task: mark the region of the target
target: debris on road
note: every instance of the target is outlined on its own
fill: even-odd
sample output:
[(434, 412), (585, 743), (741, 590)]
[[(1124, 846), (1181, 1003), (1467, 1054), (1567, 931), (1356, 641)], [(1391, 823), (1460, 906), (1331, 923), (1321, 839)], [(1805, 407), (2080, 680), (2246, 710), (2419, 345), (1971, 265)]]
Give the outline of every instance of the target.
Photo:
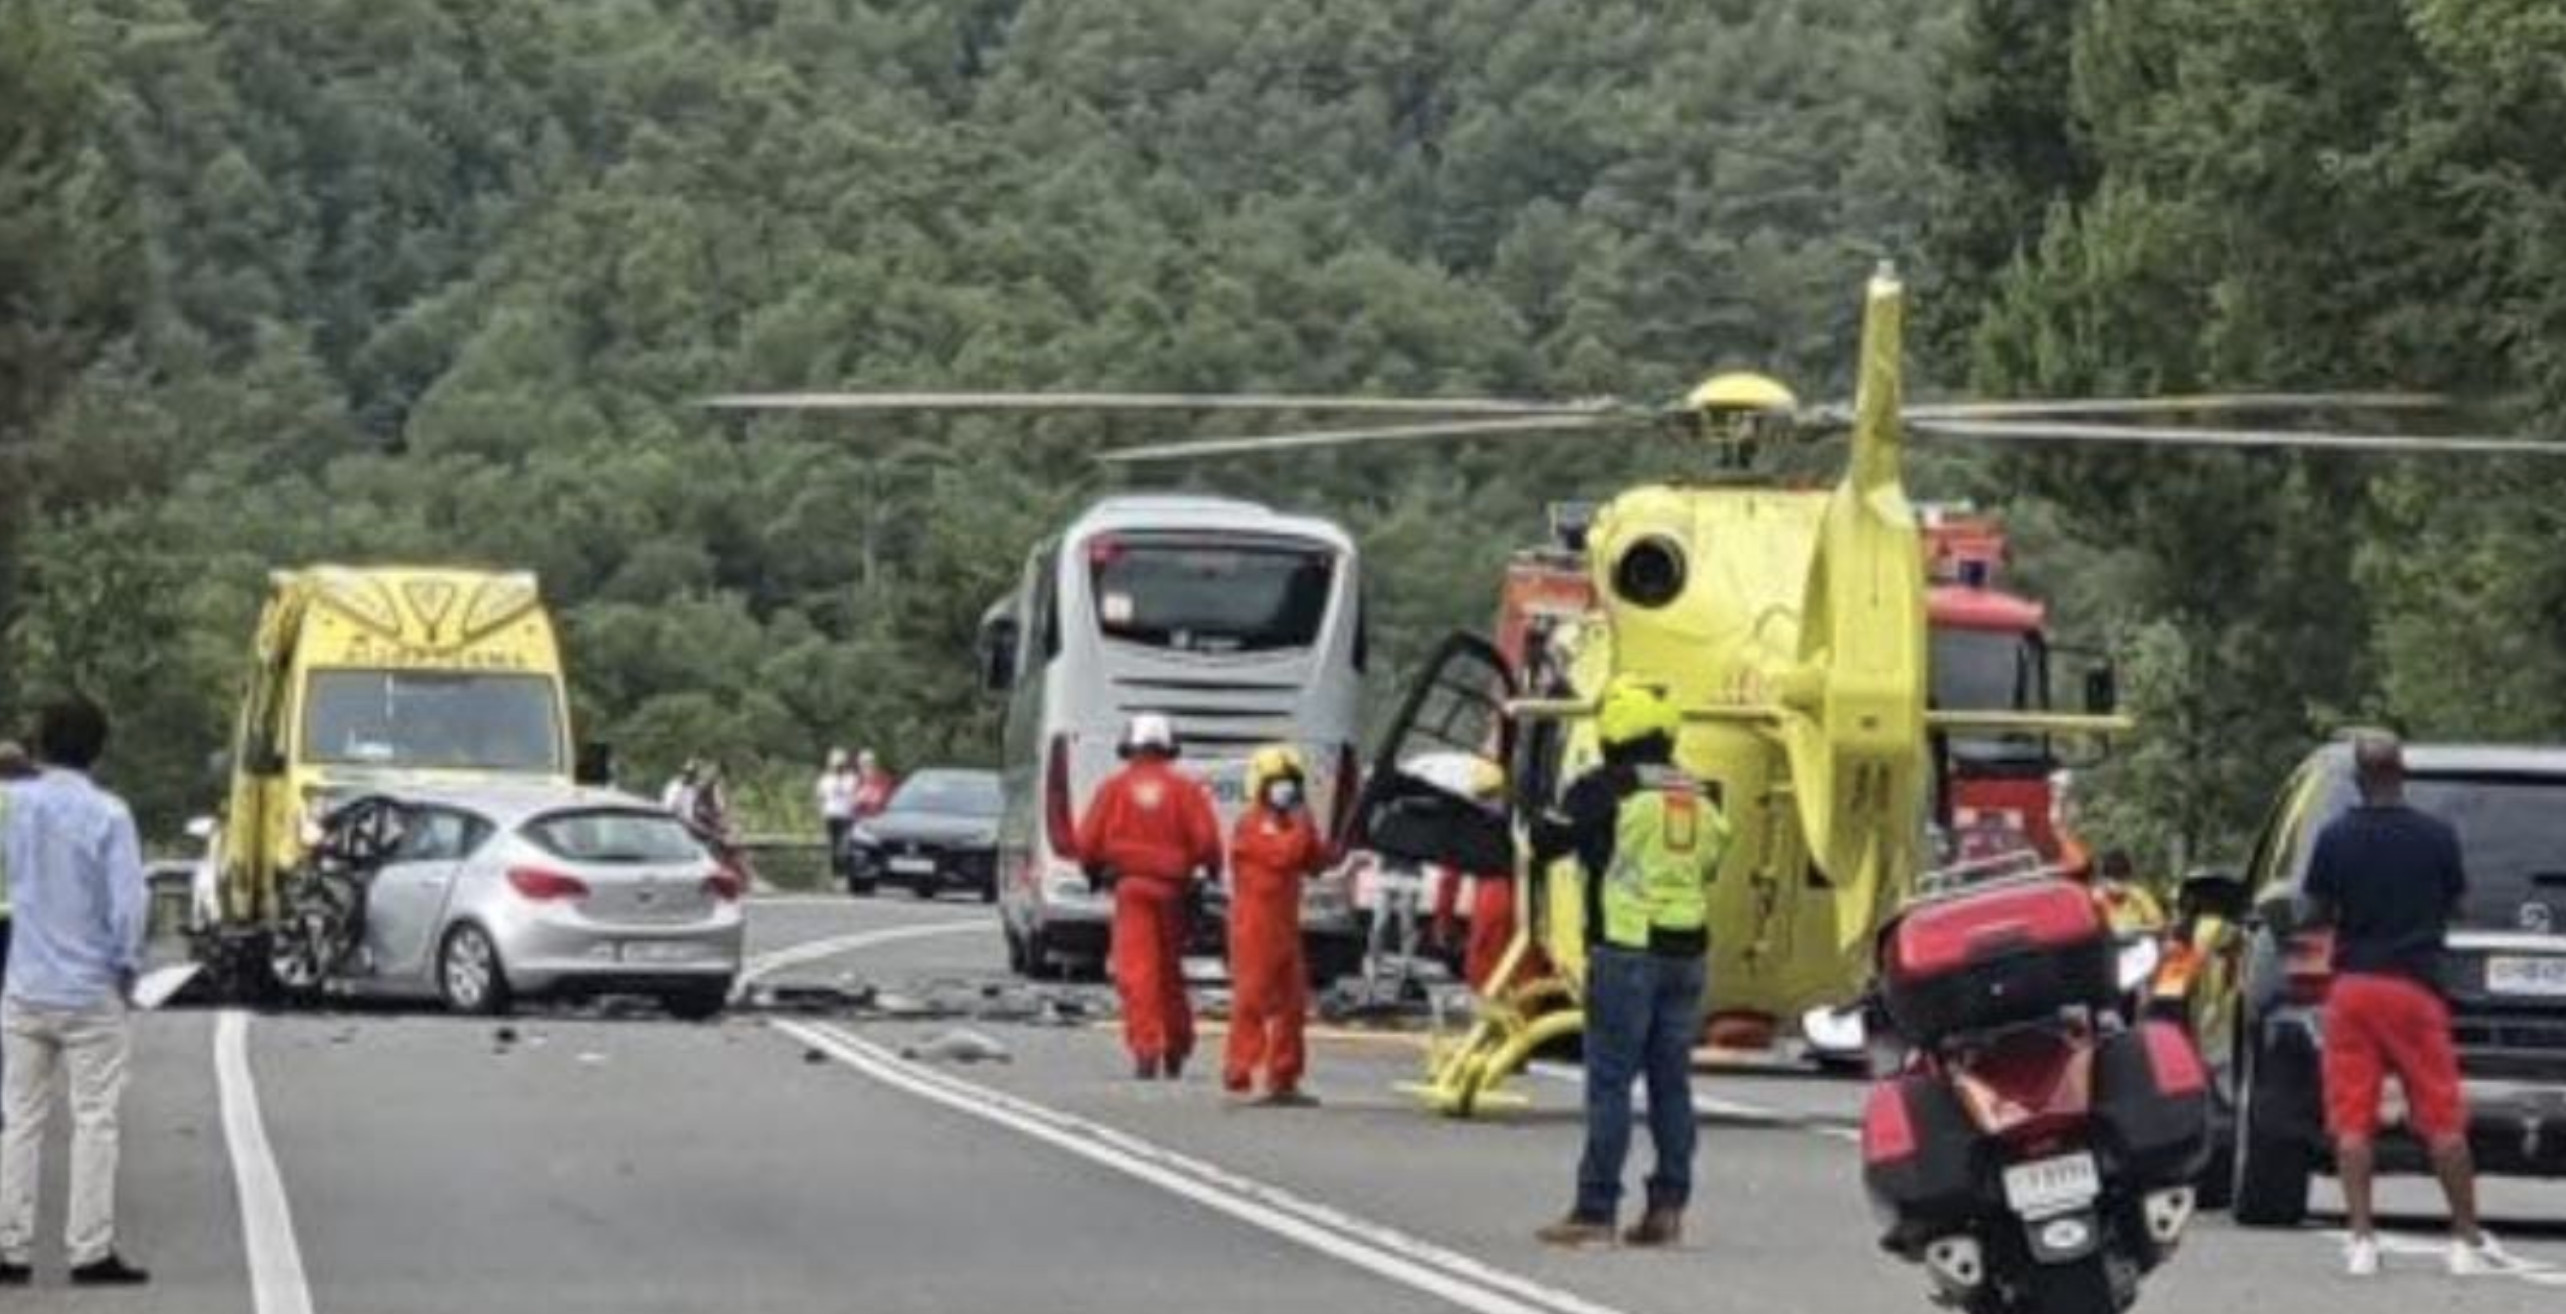
[(913, 1061), (970, 1064), (985, 1062), (1012, 1063), (1012, 1053), (1008, 1048), (988, 1036), (963, 1028), (954, 1028), (939, 1033), (921, 1044), (902, 1047), (900, 1056)]

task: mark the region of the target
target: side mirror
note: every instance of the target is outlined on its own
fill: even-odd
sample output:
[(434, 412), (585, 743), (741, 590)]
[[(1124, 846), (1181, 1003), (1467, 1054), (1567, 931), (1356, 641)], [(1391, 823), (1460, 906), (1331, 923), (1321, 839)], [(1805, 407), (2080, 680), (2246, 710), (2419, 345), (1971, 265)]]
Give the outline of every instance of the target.
[(2222, 869), (2205, 869), (2188, 873), (2181, 882), (2177, 895), (2177, 916), (2184, 918), (2212, 915), (2231, 921), (2242, 920), (2251, 910), (2250, 892), (2243, 878), (2235, 872)]
[(2084, 677), (2084, 701), (2086, 713), (2096, 715), (2109, 715), (2117, 710), (2119, 703), (2116, 667), (2107, 659), (2086, 670)]
[(2252, 908), (2251, 917), (2275, 935), (2286, 938), (2300, 930), (2303, 919), (2301, 905), (2293, 895), (2281, 894), (2265, 900)]
[(602, 742), (591, 741), (579, 744), (575, 753), (574, 780), (578, 784), (604, 786), (614, 784), (616, 764), (612, 745)]
[(996, 694), (1008, 692), (1014, 685), (1018, 656), (1019, 634), (1018, 625), (1011, 616), (987, 621), (981, 632), (979, 648), (981, 684), (985, 692)]

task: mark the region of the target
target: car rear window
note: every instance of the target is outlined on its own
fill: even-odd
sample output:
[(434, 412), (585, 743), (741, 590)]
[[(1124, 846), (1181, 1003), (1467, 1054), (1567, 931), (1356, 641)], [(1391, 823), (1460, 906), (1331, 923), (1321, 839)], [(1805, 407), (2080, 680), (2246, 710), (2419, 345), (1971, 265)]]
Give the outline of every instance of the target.
[(644, 810), (600, 809), (550, 814), (527, 824), (522, 831), (526, 838), (549, 853), (566, 860), (597, 864), (659, 864), (698, 861), (708, 856), (704, 846), (673, 816)]
[(2479, 929), (2524, 930), (2566, 924), (2566, 778), (2514, 777), (2415, 777), (2408, 782), (2409, 803), (2451, 824), (2458, 832), (2468, 884), (2458, 921)]

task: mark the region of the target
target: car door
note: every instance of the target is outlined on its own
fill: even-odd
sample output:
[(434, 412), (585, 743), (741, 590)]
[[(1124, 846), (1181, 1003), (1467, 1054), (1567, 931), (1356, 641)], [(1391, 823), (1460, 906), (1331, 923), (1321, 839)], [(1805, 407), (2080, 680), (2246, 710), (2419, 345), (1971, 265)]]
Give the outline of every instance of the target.
[(426, 805), (415, 810), (392, 860), (378, 870), (367, 890), (365, 943), (375, 979), (395, 988), (414, 986), (425, 979), (434, 935), (463, 864), (493, 830), (487, 820), (460, 809)]
[(1395, 862), (1438, 865), (1464, 872), (1507, 871), (1513, 868), (1513, 838), (1504, 809), (1457, 792), (1427, 764), (1474, 760), (1502, 770), (1512, 757), (1514, 727), (1506, 707), (1512, 677), (1504, 657), (1487, 641), (1469, 633), (1449, 635), (1411, 686), (1381, 742), (1356, 807), (1356, 844)]

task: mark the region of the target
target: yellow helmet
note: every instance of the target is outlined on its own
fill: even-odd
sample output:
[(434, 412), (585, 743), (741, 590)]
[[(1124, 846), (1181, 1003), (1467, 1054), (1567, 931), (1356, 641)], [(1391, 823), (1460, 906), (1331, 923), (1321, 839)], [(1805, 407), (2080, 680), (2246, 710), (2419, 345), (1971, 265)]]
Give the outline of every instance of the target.
[(1673, 706), (1657, 688), (1625, 675), (1613, 681), (1602, 699), (1598, 714), (1598, 728), (1603, 744), (1616, 746), (1657, 735), (1674, 738), (1680, 724), (1680, 717)]
[(1258, 748), (1249, 759), (1247, 773), (1247, 794), (1250, 799), (1261, 797), (1267, 784), (1278, 777), (1289, 776), (1306, 782), (1307, 774), (1303, 758), (1298, 750), (1290, 745), (1274, 744)]

